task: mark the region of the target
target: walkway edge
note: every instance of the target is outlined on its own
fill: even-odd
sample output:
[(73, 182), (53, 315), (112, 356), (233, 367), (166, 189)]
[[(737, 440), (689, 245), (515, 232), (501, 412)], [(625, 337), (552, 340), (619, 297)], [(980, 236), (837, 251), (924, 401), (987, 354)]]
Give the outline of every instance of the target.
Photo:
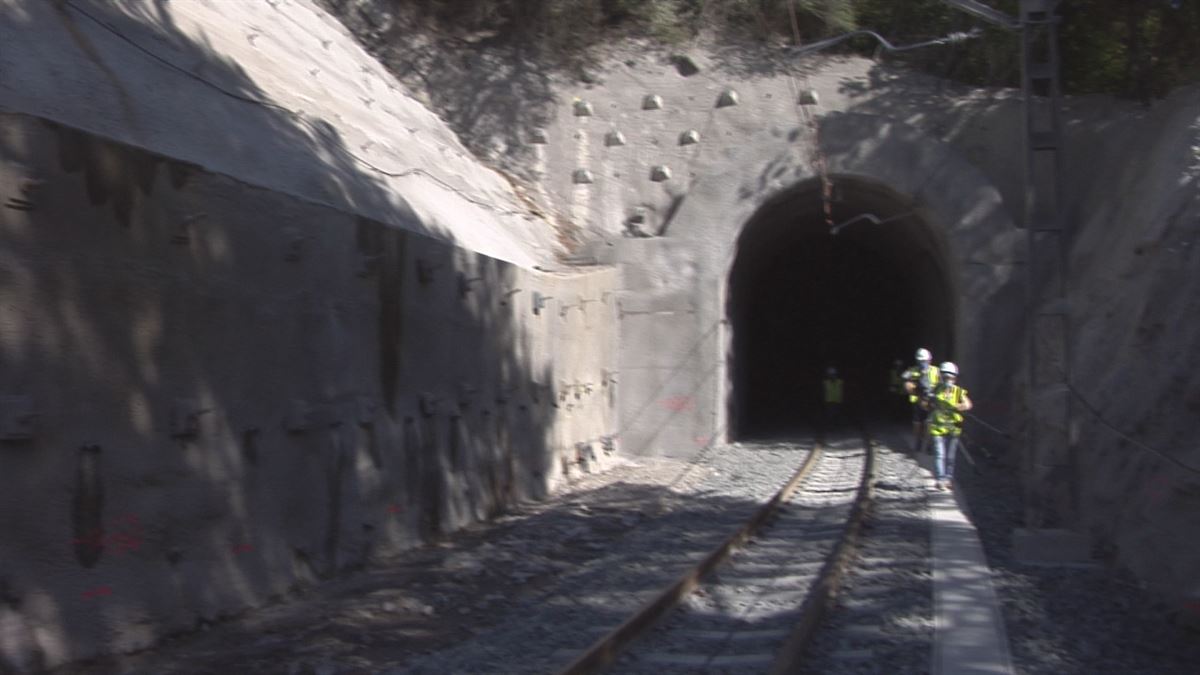
[(952, 493), (936, 492), (929, 497), (933, 567), (935, 629), (932, 671), (933, 675), (970, 673), (1009, 674), (1014, 673), (1006, 630), (988, 564), (975, 528)]

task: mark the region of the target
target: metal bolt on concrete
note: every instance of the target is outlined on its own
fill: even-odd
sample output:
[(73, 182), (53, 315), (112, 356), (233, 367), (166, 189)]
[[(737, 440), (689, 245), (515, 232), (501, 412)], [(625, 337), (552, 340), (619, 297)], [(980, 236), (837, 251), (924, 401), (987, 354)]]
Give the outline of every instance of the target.
[(725, 89), (720, 95), (717, 100), (716, 107), (729, 107), (738, 105), (740, 101), (740, 97), (736, 91), (732, 89)]
[(605, 145), (609, 147), (614, 147), (623, 146), (627, 143), (625, 135), (618, 131), (614, 130), (605, 135)]

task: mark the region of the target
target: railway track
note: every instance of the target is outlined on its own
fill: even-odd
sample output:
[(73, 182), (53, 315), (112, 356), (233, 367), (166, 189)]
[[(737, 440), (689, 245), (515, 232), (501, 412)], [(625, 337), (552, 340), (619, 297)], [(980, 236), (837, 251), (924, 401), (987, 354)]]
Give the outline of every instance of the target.
[(871, 440), (841, 437), (814, 448), (792, 478), (738, 530), (690, 570), (613, 631), (603, 636), (560, 672), (564, 675), (577, 675), (609, 671), (629, 674), (684, 672), (789, 672), (797, 667), (804, 648), (819, 623), (822, 612), (836, 592), (870, 500), (874, 456)]
[[(572, 672), (718, 671), (769, 672), (763, 653), (786, 653), (785, 645), (798, 645), (795, 606), (821, 607), (818, 597), (831, 595), (839, 565), (824, 563), (849, 513), (863, 508), (849, 506), (866, 467), (865, 444), (835, 438), (817, 458), (812, 440), (723, 444), (686, 462), (629, 467), (623, 477), (546, 509), (535, 509), (508, 523), (463, 537), (464, 541), (423, 549), (400, 565), (372, 570), (291, 603), (286, 603), (152, 650), (63, 670), (81, 674), (148, 672), (170, 675), (205, 675), (212, 672), (442, 675), (446, 673), (547, 674), (574, 663)], [(664, 665), (650, 661), (660, 654), (701, 654), (706, 667)], [(597, 639), (615, 633), (627, 638), (624, 645)], [(790, 620), (767, 627), (762, 621), (775, 614)], [(802, 558), (806, 562), (788, 573), (780, 566)], [(821, 580), (804, 585), (801, 575), (812, 576), (817, 569)], [(685, 619), (703, 618), (708, 624), (687, 626)], [(809, 627), (816, 625), (816, 613), (805, 610)], [(791, 494), (779, 487), (791, 477)], [(649, 605), (659, 608), (656, 617), (647, 615)], [(810, 468), (793, 477), (803, 463)]]

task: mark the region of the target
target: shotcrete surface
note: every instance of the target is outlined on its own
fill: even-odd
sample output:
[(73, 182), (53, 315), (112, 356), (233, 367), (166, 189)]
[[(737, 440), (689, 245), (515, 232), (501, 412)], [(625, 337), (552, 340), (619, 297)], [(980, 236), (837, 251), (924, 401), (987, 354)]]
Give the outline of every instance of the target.
[(440, 118), (412, 98), (404, 86), (357, 45), (338, 22), (306, 0), (276, 0), (269, 2), (32, 2), (0, 1), (0, 88), (2, 109), (38, 116), (180, 160), (260, 186), (409, 229), (527, 268), (552, 261), (559, 249), (554, 228), (531, 213), (504, 176), (479, 164)]

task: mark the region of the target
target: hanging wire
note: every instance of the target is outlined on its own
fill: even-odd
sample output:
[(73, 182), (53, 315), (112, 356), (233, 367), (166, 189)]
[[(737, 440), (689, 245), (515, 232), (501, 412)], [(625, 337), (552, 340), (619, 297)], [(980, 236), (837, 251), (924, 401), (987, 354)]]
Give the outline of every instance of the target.
[(1200, 474), (1200, 468), (1192, 466), (1166, 453), (1148, 445), (1130, 436), (1106, 420), (1100, 411), (1095, 407), (1078, 391), (1068, 382), (1067, 387), (1070, 392), (1096, 419), (1102, 425), (1133, 446), (1151, 453), (1172, 464), (1191, 473)]
[[(862, 29), (801, 46), (794, 5), (789, 1), (788, 6), (795, 44), (784, 49), (791, 56), (801, 56), (827, 49), (855, 37), (864, 36), (874, 38), (883, 50), (893, 52), (903, 52), (931, 46), (961, 43), (982, 36), (983, 31), (977, 27), (965, 32), (954, 32), (940, 38), (904, 45), (896, 45), (874, 31)], [(1146, 451), (1188, 472), (1200, 474), (1200, 468), (1194, 467), (1164, 452), (1135, 439), (1113, 425), (1079, 392), (1068, 383), (1068, 389), (1095, 418), (1100, 424), (1133, 446)], [(868, 214), (863, 214), (835, 227), (830, 217), (829, 195), (831, 186), (825, 174), (824, 160), (818, 156), (817, 167), (821, 175), (825, 205), (826, 217), (832, 233), (858, 220), (867, 219)], [(1003, 437), (1012, 439), (1014, 435), (990, 424), (973, 413), (965, 413), (968, 418)], [(951, 2), (956, 5), (979, 5), (966, 0)], [(810, 119), (810, 126), (816, 127), (815, 121)]]
[(932, 46), (962, 43), (968, 40), (977, 38), (983, 35), (983, 31), (977, 27), (965, 32), (954, 32), (942, 37), (921, 42), (904, 45), (895, 45), (885, 38), (872, 30), (862, 29), (804, 45), (797, 45), (785, 48), (786, 52), (792, 56), (804, 55), (831, 47), (854, 37), (865, 36), (871, 37), (878, 41), (884, 51), (901, 52)]
[[(808, 111), (806, 106), (802, 105), (799, 108), (801, 123), (811, 129), (812, 153), (812, 163), (817, 172), (821, 185), (822, 211), (826, 226), (834, 231), (833, 206), (833, 186), (828, 174), (826, 158), (821, 149), (819, 121), (815, 115)], [(801, 38), (794, 0), (787, 3), (794, 44), (793, 48), (801, 48)], [(788, 70), (788, 79), (793, 100), (799, 100), (800, 94), (795, 78)], [(808, 72), (803, 73), (805, 90), (811, 89)]]
[[(1163, 451), (1153, 447), (1129, 435), (1107, 420), (1100, 411), (1085, 398), (1083, 394), (1068, 383), (1068, 390), (1100, 424), (1126, 442), (1139, 449), (1150, 453), (1190, 473), (1200, 474), (1200, 468), (1192, 466)], [(963, 412), (964, 416), (983, 427), (1007, 439), (1014, 439), (1016, 434), (999, 428), (989, 423), (972, 412)]]
[[(794, 44), (785, 48), (787, 56), (801, 56), (814, 53), (834, 46), (855, 37), (866, 36), (875, 38), (886, 51), (901, 52), (933, 46), (959, 43), (981, 36), (983, 31), (975, 27), (972, 31), (951, 33), (942, 37), (908, 45), (897, 46), (874, 31), (863, 29), (807, 44), (802, 44), (795, 2), (790, 0), (787, 5)], [(827, 161), (821, 149), (819, 120), (802, 105), (799, 110), (802, 124), (811, 130), (812, 144), (812, 162), (821, 184), (822, 213), (826, 225), (833, 235), (848, 223), (836, 225), (833, 215), (833, 183), (828, 174)], [(794, 76), (789, 71), (788, 76), (794, 98), (798, 98), (800, 93)], [(811, 89), (807, 72), (803, 75), (805, 89)]]
[(1014, 434), (1000, 429), (995, 426), (990, 424), (975, 414), (970, 412), (965, 412), (962, 414), (984, 427), (998, 434), (1007, 439), (1011, 439), (1014, 438)]

